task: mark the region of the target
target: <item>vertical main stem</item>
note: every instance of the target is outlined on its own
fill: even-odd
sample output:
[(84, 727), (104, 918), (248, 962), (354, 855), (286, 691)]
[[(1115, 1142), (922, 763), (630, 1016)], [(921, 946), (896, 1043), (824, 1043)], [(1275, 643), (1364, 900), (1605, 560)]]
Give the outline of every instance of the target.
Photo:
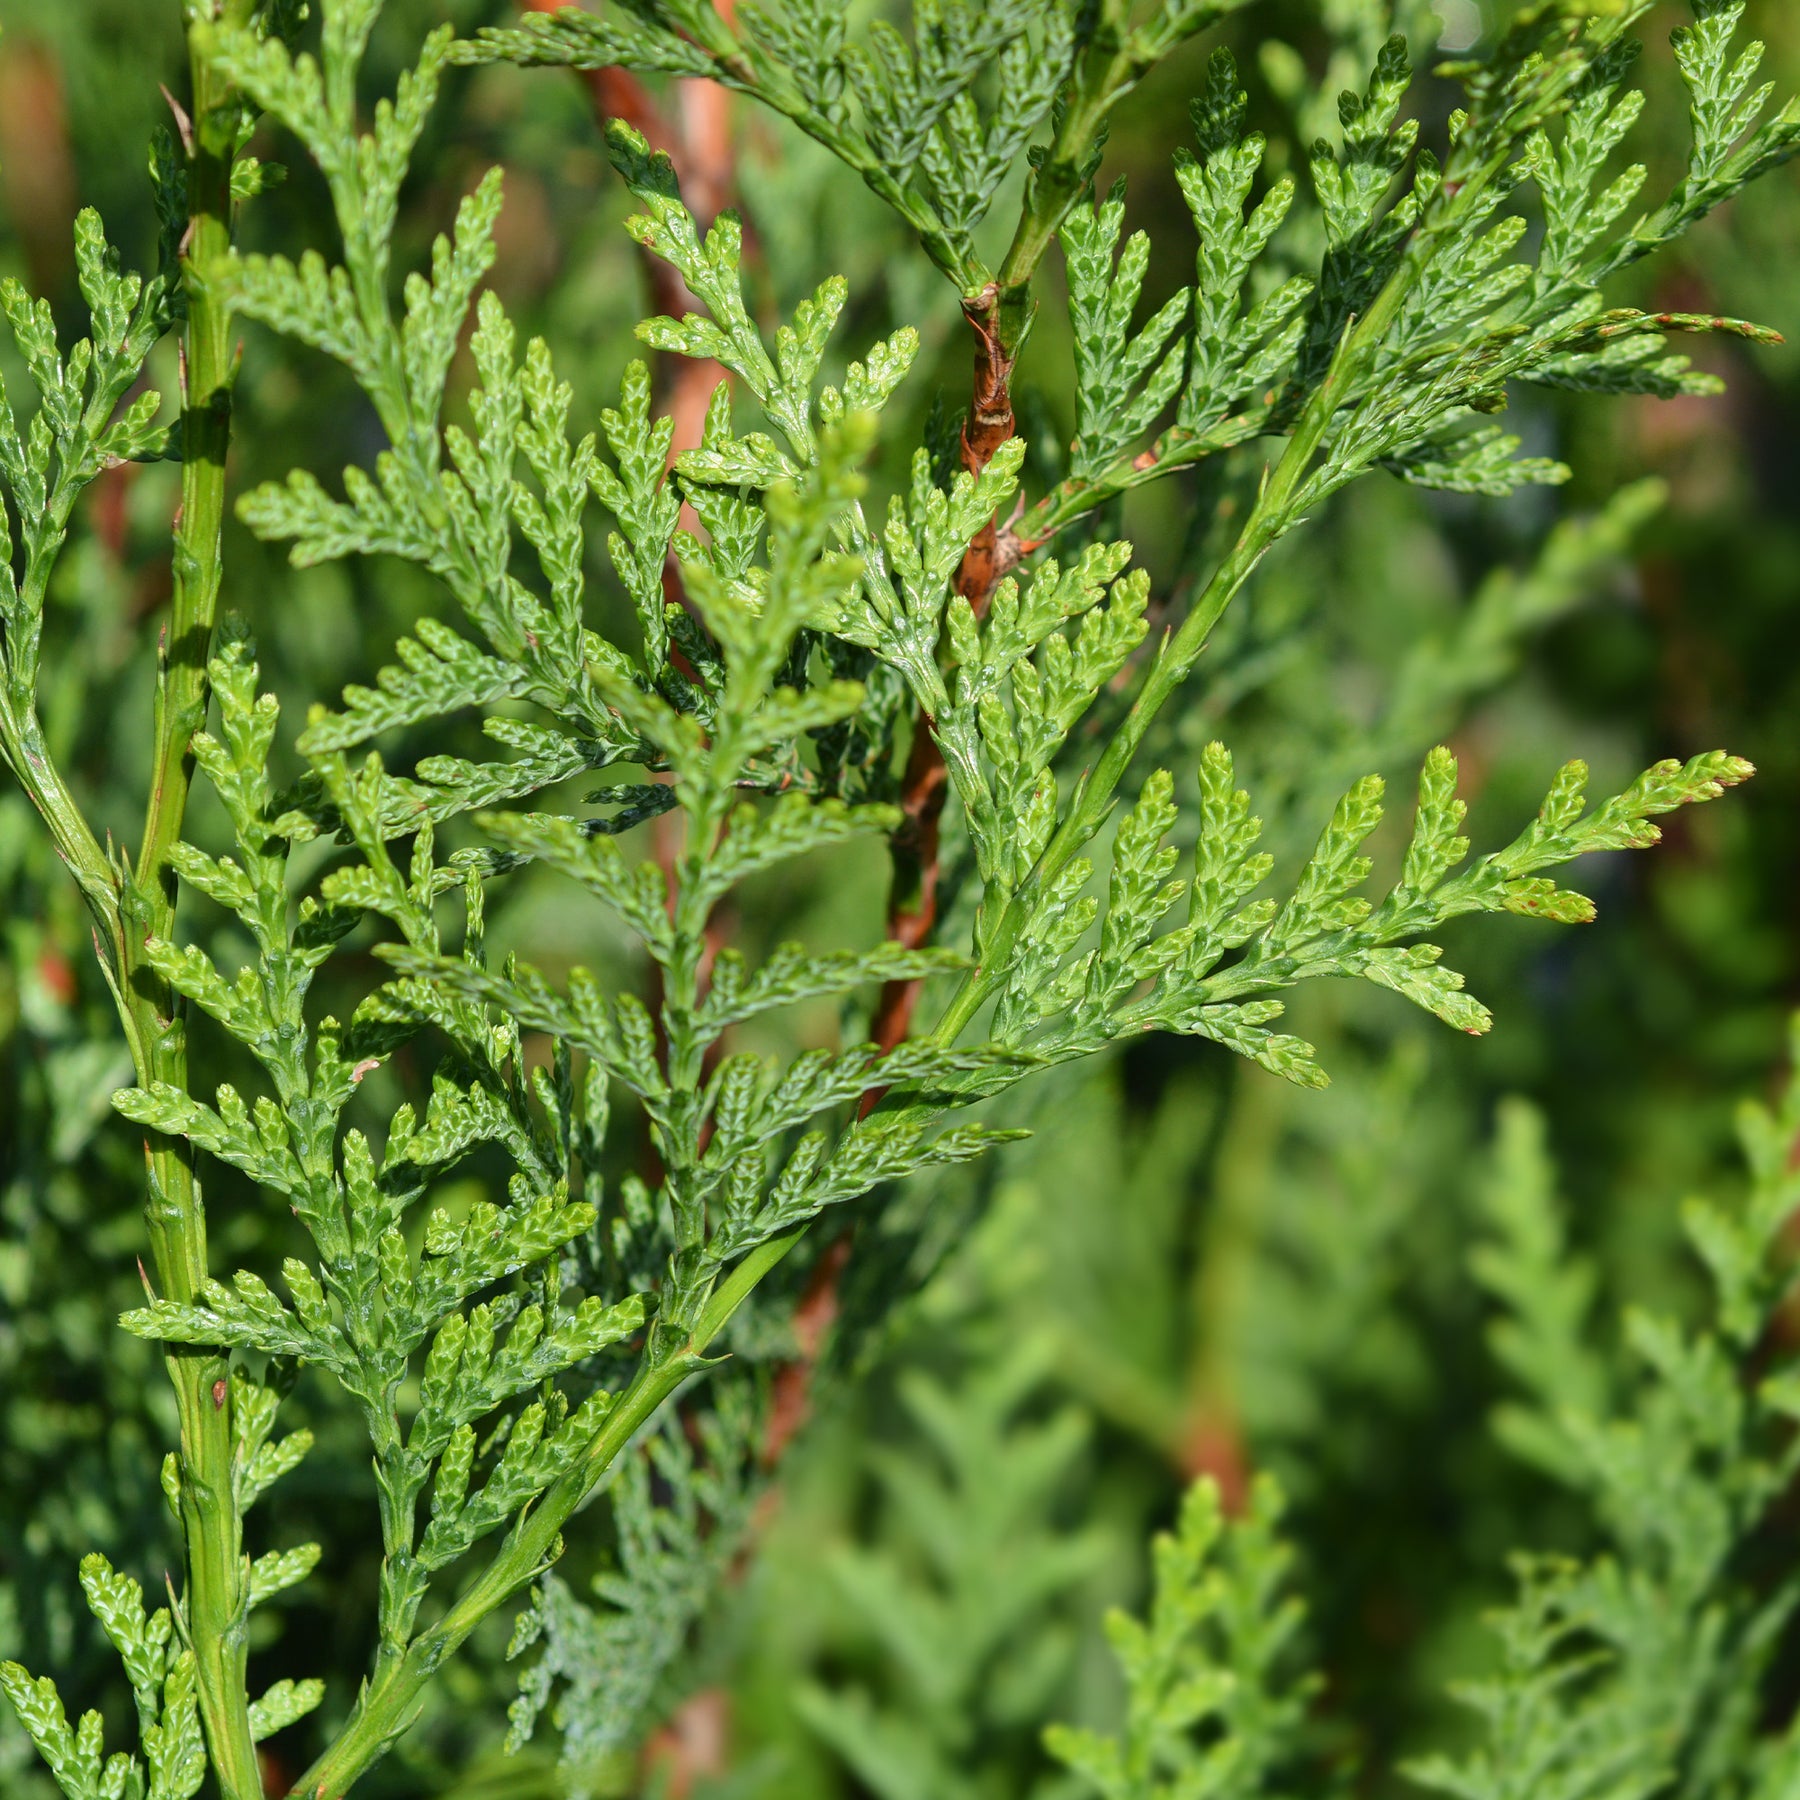
[[(1038, 265), (1090, 175), (1089, 161), (1112, 105), (1129, 84), (1126, 0), (1103, 0), (1065, 95), (1066, 110), (1044, 163), (1035, 174), (999, 276), (963, 299), (963, 312), (976, 338), (970, 401), (961, 436), (963, 470), (978, 477), (1015, 429), (1012, 389), (1013, 369), (1031, 328), (1035, 307), (1031, 287)], [(893, 867), (887, 938), (912, 949), (929, 943), (937, 926), (940, 820), (948, 795), (948, 774), (928, 716), (919, 715), (901, 793), (902, 824), (891, 841)], [(955, 590), (981, 618), (997, 583), (1018, 562), (1022, 547), (997, 517), (987, 520), (968, 547), (955, 577)], [(886, 1052), (910, 1035), (922, 981), (911, 979), (886, 983), (871, 1025), (871, 1037)], [(880, 1102), (879, 1087), (864, 1096), (864, 1115)]]
[[(948, 795), (948, 772), (929, 717), (919, 712), (900, 794), (902, 822), (890, 841), (893, 868), (886, 931), (887, 939), (910, 949), (929, 945), (937, 924), (941, 818)], [(970, 400), (961, 433), (961, 463), (966, 473), (979, 477), (1015, 429), (1011, 375), (1030, 320), (1029, 308), (1007, 312), (998, 288), (991, 283), (980, 294), (964, 299), (963, 311), (975, 338)], [(995, 516), (984, 523), (967, 548), (955, 576), (954, 588), (980, 619), (1000, 578), (1017, 561), (1017, 542)], [(908, 1038), (923, 982), (916, 977), (886, 982), (871, 1025), (870, 1036), (885, 1053)], [(883, 1089), (873, 1088), (863, 1097), (864, 1116), (878, 1103)]]
[[(208, 698), (207, 663), (218, 605), (233, 367), (229, 312), (204, 275), (230, 252), (231, 168), (236, 124), (222, 79), (190, 49), (191, 123), (188, 156), (187, 316), (183, 346), (181, 509), (174, 534), (172, 613), (160, 651), (154, 719), (154, 758), (144, 837), (127, 900), (123, 991), (142, 1080), (187, 1089), (188, 1065), (182, 1003), (143, 958), (146, 939), (172, 934), (178, 889), (169, 857), (181, 834), (192, 774), (191, 740), (204, 721)], [(199, 1702), (214, 1769), (224, 1800), (260, 1800), (262, 1790), (246, 1692), (248, 1575), (233, 1479), (233, 1429), (228, 1358), (211, 1349), (169, 1345), (165, 1353), (180, 1418), (178, 1510), (187, 1558), (182, 1622), (195, 1657)], [(193, 1151), (185, 1140), (152, 1134), (146, 1141), (147, 1225), (158, 1291), (181, 1303), (195, 1299), (207, 1277), (206, 1228)], [(248, 0), (223, 0), (227, 15), (247, 18)]]

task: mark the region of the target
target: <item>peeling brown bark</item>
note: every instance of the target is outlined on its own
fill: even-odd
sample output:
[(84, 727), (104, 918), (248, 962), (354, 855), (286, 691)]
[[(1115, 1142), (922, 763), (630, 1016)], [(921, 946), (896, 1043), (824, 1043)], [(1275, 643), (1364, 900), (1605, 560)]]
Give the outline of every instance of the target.
[[(979, 477), (1001, 446), (1016, 433), (1011, 388), (1015, 356), (1001, 341), (997, 328), (998, 289), (991, 283), (978, 298), (964, 300), (963, 311), (976, 339), (970, 403), (961, 434), (961, 458), (965, 471)], [(956, 574), (955, 589), (981, 617), (1003, 572), (998, 518), (989, 520), (971, 543)]]
[[(936, 926), (941, 816), (948, 789), (947, 772), (928, 715), (919, 714), (901, 792), (902, 824), (891, 842), (894, 867), (887, 927), (888, 939), (913, 949), (928, 943)], [(991, 284), (962, 305), (975, 339), (970, 401), (961, 432), (961, 461), (966, 472), (979, 477), (1016, 428), (1011, 388), (1016, 352), (1003, 341), (999, 329), (999, 289)], [(954, 579), (955, 592), (968, 602), (978, 619), (984, 616), (996, 586), (1025, 554), (1019, 538), (996, 516), (986, 522), (967, 548)], [(885, 985), (871, 1028), (871, 1037), (886, 1053), (908, 1037), (922, 985), (917, 979), (892, 981)], [(868, 1116), (884, 1090), (872, 1090), (862, 1099), (861, 1116)]]

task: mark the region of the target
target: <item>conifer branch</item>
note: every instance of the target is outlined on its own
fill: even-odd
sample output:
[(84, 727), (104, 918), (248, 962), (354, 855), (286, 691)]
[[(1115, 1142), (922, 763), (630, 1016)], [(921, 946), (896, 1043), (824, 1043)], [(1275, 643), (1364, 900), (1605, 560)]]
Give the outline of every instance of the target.
[[(293, 48), (294, 6), (238, 0), (189, 29), (196, 101), (180, 226), (188, 226), (183, 497), (145, 843), (131, 870), (99, 849), (33, 735), (43, 600), (76, 494), (110, 461), (165, 454), (151, 403), (116, 410), (175, 311), (173, 288), (124, 276), (86, 215), (76, 255), (94, 329), (64, 357), (47, 310), (10, 283), (0, 298), (40, 400), (26, 431), (0, 406), (0, 470), (25, 546), (0, 572), (5, 749), (96, 912), (139, 1075), (114, 1105), (150, 1135), (154, 1291), (124, 1327), (170, 1349), (184, 1432), (167, 1481), (190, 1551), (181, 1609), (147, 1616), (135, 1589), (97, 1562), (82, 1579), (131, 1676), (144, 1757), (99, 1762), (100, 1731), (9, 1664), (0, 1679), (71, 1800), (189, 1800), (210, 1759), (230, 1800), (253, 1800), (257, 1740), (318, 1703), (316, 1677), (245, 1692), (248, 1612), (311, 1572), (316, 1545), (243, 1558), (243, 1512), (306, 1448), (270, 1438), (280, 1399), (229, 1361), (307, 1363), (336, 1384), (369, 1437), (381, 1553), (373, 1663), (348, 1721), (296, 1792), (338, 1800), (414, 1722), (444, 1664), (492, 1612), (535, 1585), (542, 1626), (563, 1530), (625, 1457), (652, 1456), (696, 1506), (703, 1478), (658, 1417), (726, 1351), (756, 1357), (752, 1301), (824, 1214), (1012, 1138), (966, 1113), (1036, 1073), (1154, 1030), (1196, 1036), (1306, 1088), (1326, 1081), (1311, 1046), (1274, 1027), (1289, 988), (1326, 979), (1371, 983), (1472, 1034), (1491, 1022), (1430, 937), (1471, 912), (1582, 923), (1594, 908), (1551, 874), (1584, 855), (1652, 845), (1662, 814), (1717, 798), (1752, 770), (1721, 750), (1658, 765), (1593, 807), (1572, 762), (1513, 841), (1472, 858), (1451, 755), (1426, 754), (1400, 874), (1367, 895), (1383, 783), (1352, 779), (1283, 889), (1224, 745), (1146, 775), (1136, 760), (1268, 551), (1364, 474), (1484, 495), (1567, 474), (1485, 422), (1517, 384), (1679, 395), (1708, 385), (1662, 344), (1670, 329), (1767, 335), (1734, 319), (1607, 307), (1599, 283), (1800, 149), (1800, 106), (1764, 121), (1752, 54), (1730, 57), (1735, 0), (1708, 0), (1677, 47), (1695, 138), (1679, 191), (1626, 226), (1635, 184), (1592, 190), (1632, 114), (1624, 36), (1641, 0), (1545, 0), (1467, 66), (1440, 162), (1419, 147), (1405, 41), (1391, 38), (1310, 157), (1309, 273), (1282, 281), (1263, 260), (1300, 187), (1270, 182), (1230, 55), (1214, 55), (1176, 174), (1198, 236), (1193, 280), (1138, 319), (1150, 248), (1096, 181), (1109, 115), (1168, 48), (1236, 8), (1227, 0), (1065, 8), (1028, 0), (932, 0), (909, 39), (882, 23), (853, 44), (838, 7), (632, 0), (627, 23), (565, 9), (460, 45), (443, 25), (372, 108), (362, 92), (380, 0), (325, 0), (317, 56)], [(666, 379), (635, 362), (589, 432), (547, 342), (525, 342), (491, 289), (502, 180), (484, 176), (418, 269), (395, 270), (397, 216), (448, 67), (500, 57), (586, 68), (624, 109), (604, 130), (663, 311), (639, 327)], [(745, 295), (745, 229), (699, 154), (618, 70), (690, 80), (762, 101), (845, 159), (955, 281), (975, 349), (960, 464), (945, 486), (922, 445), (875, 523), (867, 470), (921, 341), (909, 325), (825, 371), (848, 284), (830, 277), (770, 331)], [(270, 772), (281, 721), (244, 626), (217, 622), (234, 313), (339, 363), (382, 433), (366, 466), (294, 472), (244, 497), (240, 516), (298, 564), (394, 558), (437, 592), (373, 680), (312, 709), (293, 743), (305, 773), (283, 791)], [(1229, 1532), (1203, 1493), (1189, 1504), (1149, 1626), (1116, 1628), (1128, 1655), (1155, 1663), (1120, 1742), (1068, 1736), (1068, 1761), (1107, 1792), (1149, 1792), (1163, 1766), (1204, 1767), (1191, 1723), (1264, 1772), (1295, 1704), (1266, 1681), (1287, 1611), (1212, 1617), (1216, 1568), (1266, 1601), (1280, 1571), (1266, 1492)], [(1148, 657), (1150, 579), (1127, 544), (1086, 535), (1063, 560), (1041, 548), (1130, 486), (1260, 439), (1267, 453), (1256, 498), (1191, 605)], [(887, 929), (841, 947), (723, 941), (770, 877), (861, 839), (893, 845)], [(1064, 481), (1025, 511), (1013, 390), (1050, 244), (1067, 262), (1077, 425)], [(527, 866), (601, 912), (648, 970), (547, 973), (486, 949), (494, 885)], [(254, 106), (312, 160), (336, 230), (295, 255), (233, 253), (229, 213)], [(195, 1171), (204, 1154), (232, 1167), (303, 1233), (279, 1274), (210, 1271)], [(857, 1017), (879, 993), (871, 1040), (755, 1052), (770, 1014), (812, 1005)], [(526, 1732), (558, 1680), (586, 1692), (598, 1677), (567, 1605), (514, 1716)], [(973, 923), (963, 943), (939, 938), (940, 821), (952, 795), (967, 836)], [(312, 981), (356, 932), (381, 968), (342, 1020), (320, 1015)], [(816, 1339), (790, 1362), (772, 1420), (739, 1419), (733, 1444), (778, 1452), (803, 1408)], [(1021, 160), (1033, 172), (1000, 268), (983, 265), (976, 231)], [(593, 625), (594, 506), (630, 629), (615, 642)], [(430, 1062), (431, 1094), (402, 1105), (364, 1079), (412, 1042)], [(208, 1018), (235, 1079), (200, 1095), (185, 1056), (187, 1015)], [(177, 882), (230, 916), (230, 955), (178, 930)], [(627, 1742), (664, 1666), (648, 1649), (600, 1736)], [(182, 832), (194, 771), (210, 786), (229, 846), (203, 850)], [(1199, 1633), (1215, 1666), (1195, 1715), (1170, 1671)], [(648, 1644), (648, 1579), (616, 1589), (627, 1638)], [(449, 1183), (478, 1151), (508, 1173), (448, 1205)], [(823, 1329), (842, 1254), (825, 1254), (802, 1317)], [(677, 1531), (687, 1609), (708, 1575), (698, 1533)], [(653, 1160), (609, 1148), (618, 1106), (641, 1118)], [(1746, 1250), (1713, 1221), (1700, 1238), (1740, 1287)], [(929, 1034), (912, 1030), (921, 982), (956, 983)]]

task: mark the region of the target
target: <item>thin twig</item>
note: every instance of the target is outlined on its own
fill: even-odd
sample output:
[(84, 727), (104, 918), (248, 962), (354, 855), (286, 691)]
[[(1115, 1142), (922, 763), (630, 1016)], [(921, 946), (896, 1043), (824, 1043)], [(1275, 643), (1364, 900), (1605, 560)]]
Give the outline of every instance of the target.
[[(888, 939), (913, 949), (929, 943), (937, 922), (941, 818), (948, 790), (947, 772), (929, 716), (920, 711), (899, 799), (904, 821), (892, 839), (893, 873), (887, 924)], [(964, 470), (978, 477), (1015, 430), (1011, 380), (1017, 352), (1000, 336), (999, 289), (992, 283), (980, 294), (964, 301), (963, 312), (976, 338), (970, 400), (961, 433), (961, 459)], [(997, 515), (986, 522), (967, 548), (955, 577), (955, 590), (981, 618), (999, 581), (1019, 560), (1023, 550), (1009, 527), (1003, 527)], [(885, 984), (870, 1033), (884, 1053), (908, 1037), (923, 982), (912, 978)], [(872, 1088), (862, 1101), (863, 1117), (879, 1102), (882, 1090)]]
[[(643, 135), (652, 148), (669, 156), (681, 183), (684, 200), (703, 232), (709, 228), (732, 198), (734, 161), (729, 92), (711, 81), (689, 80), (678, 83), (678, 105), (672, 119), (637, 78), (624, 68), (604, 67), (582, 73), (597, 116), (624, 120)], [(715, 389), (728, 375), (717, 361), (666, 355), (657, 358), (654, 375), (657, 408), (672, 422), (669, 464), (701, 442), (706, 414)], [(697, 303), (673, 265), (644, 249), (639, 258), (653, 308), (677, 318), (696, 310)], [(672, 814), (652, 822), (652, 855), (669, 879), (680, 850), (680, 834)], [(657, 1030), (659, 1056), (665, 1057), (661, 970), (652, 964), (647, 1001)], [(663, 572), (664, 601), (686, 608), (687, 597), (678, 562), (671, 550)], [(729, 928), (722, 917), (708, 925), (706, 956), (699, 976), (703, 985)], [(698, 534), (701, 525), (691, 505), (682, 505), (680, 528)], [(562, 0), (526, 0), (527, 11), (555, 12)], [(661, 1177), (653, 1149), (645, 1145), (646, 1178)], [(708, 1060), (715, 1063), (723, 1048), (715, 1043)]]
[[(584, 72), (597, 115), (625, 120), (674, 163), (685, 203), (704, 232), (732, 202), (735, 157), (729, 92), (714, 82), (691, 80), (679, 83), (677, 116), (672, 121), (633, 74), (619, 67)], [(715, 1687), (692, 1695), (645, 1744), (641, 1761), (646, 1772), (654, 1771), (670, 1800), (685, 1800), (697, 1781), (724, 1773), (731, 1720), (729, 1696)], [(712, 394), (728, 374), (717, 361), (665, 355), (657, 359), (653, 377), (658, 408), (672, 423), (669, 463), (700, 444)], [(639, 257), (653, 307), (676, 319), (697, 310), (694, 297), (672, 264), (644, 250)], [(682, 845), (674, 814), (663, 814), (651, 823), (652, 856), (669, 880)], [(730, 936), (731, 919), (721, 912), (709, 920), (699, 980), (703, 994), (714, 960)], [(661, 967), (651, 964), (647, 1001), (656, 1032), (658, 1057), (667, 1066)], [(665, 602), (687, 608), (689, 599), (673, 549), (662, 572)], [(682, 504), (679, 527), (697, 535), (702, 529), (693, 507)], [(654, 1184), (662, 1175), (653, 1147), (645, 1143), (646, 1177)], [(562, 0), (526, 0), (527, 10), (554, 12)], [(715, 1065), (724, 1048), (723, 1038), (708, 1048), (706, 1066)], [(711, 1121), (702, 1127), (703, 1150)], [(729, 17), (730, 0), (719, 8)]]

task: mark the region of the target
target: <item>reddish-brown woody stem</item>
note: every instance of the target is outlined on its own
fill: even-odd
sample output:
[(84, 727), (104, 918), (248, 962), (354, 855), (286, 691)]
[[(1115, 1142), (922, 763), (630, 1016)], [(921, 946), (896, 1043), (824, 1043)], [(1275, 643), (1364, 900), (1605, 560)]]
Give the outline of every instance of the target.
[[(961, 460), (966, 471), (979, 477), (1000, 447), (1015, 434), (1011, 387), (1015, 357), (998, 336), (998, 290), (992, 283), (979, 296), (963, 301), (963, 311), (976, 339), (970, 403), (961, 434)], [(957, 573), (955, 588), (981, 614), (1001, 574), (998, 518), (990, 518), (970, 544)]]
[[(891, 841), (893, 872), (887, 927), (888, 939), (912, 949), (929, 943), (937, 921), (940, 827), (948, 787), (947, 772), (928, 715), (919, 713), (899, 800), (904, 820)], [(1016, 431), (1011, 389), (1016, 350), (1001, 338), (999, 289), (992, 283), (979, 294), (963, 301), (963, 312), (976, 338), (970, 401), (961, 432), (961, 461), (966, 472), (978, 476)], [(1024, 547), (997, 515), (985, 522), (965, 551), (953, 587), (979, 617), (984, 615), (995, 587), (1020, 559)], [(908, 1038), (922, 983), (914, 979), (890, 981), (884, 988), (870, 1031), (884, 1053)], [(878, 1103), (882, 1090), (871, 1090), (862, 1103), (863, 1117)]]
[(776, 1373), (762, 1451), (764, 1466), (774, 1468), (810, 1413), (811, 1376), (839, 1310), (838, 1287), (852, 1244), (846, 1233), (827, 1246), (814, 1269), (793, 1315), (793, 1330), (797, 1355)]

